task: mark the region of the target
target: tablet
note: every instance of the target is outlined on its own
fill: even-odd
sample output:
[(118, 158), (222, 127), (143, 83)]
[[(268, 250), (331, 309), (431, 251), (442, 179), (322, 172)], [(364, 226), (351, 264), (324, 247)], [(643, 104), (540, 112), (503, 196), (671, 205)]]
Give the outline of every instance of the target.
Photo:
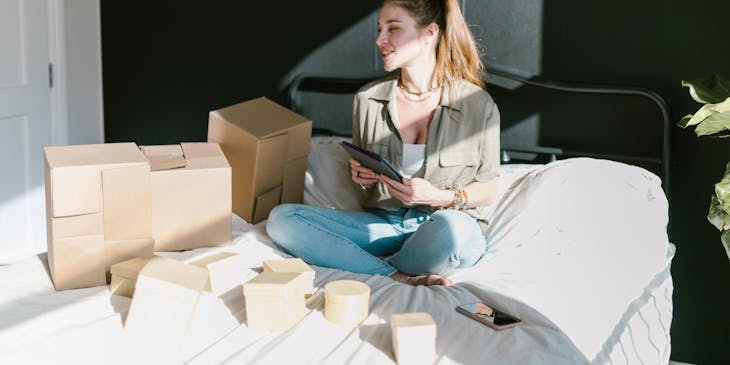
[(402, 183), (402, 175), (383, 157), (376, 153), (359, 147), (351, 143), (343, 141), (341, 144), (352, 157), (359, 161), (365, 166), (373, 170), (378, 173), (388, 176), (392, 179)]

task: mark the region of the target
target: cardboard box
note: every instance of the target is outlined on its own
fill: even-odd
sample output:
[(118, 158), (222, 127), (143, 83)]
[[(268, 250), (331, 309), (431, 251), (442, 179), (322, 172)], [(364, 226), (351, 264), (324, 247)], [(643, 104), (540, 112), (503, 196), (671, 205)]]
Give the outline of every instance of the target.
[(392, 343), (395, 357), (398, 364), (403, 365), (412, 364), (416, 365), (425, 364), (433, 364), (435, 357), (436, 324), (430, 314), (423, 312), (396, 314), (391, 316)]
[(210, 112), (208, 128), (208, 141), (219, 143), (233, 169), (233, 211), (249, 223), (257, 223), (267, 218), (270, 210), (279, 203), (301, 203), (303, 199), (304, 179), (310, 145), (312, 121), (262, 97)]
[(369, 308), (370, 290), (369, 286), (361, 282), (352, 280), (338, 280), (328, 283), (325, 287), (325, 318), (334, 323), (345, 326), (356, 326), (366, 319), (369, 313)]
[(48, 260), (52, 280), (57, 290), (103, 285), (107, 283), (110, 265), (137, 256), (148, 256), (152, 254), (152, 242), (149, 164), (134, 143), (113, 143), (106, 144), (46, 147), (44, 151)]
[(152, 229), (155, 242), (155, 251), (174, 251), (205, 247), (231, 245), (231, 168), (219, 146), (213, 143), (183, 143), (178, 145), (150, 146), (142, 146), (141, 150), (151, 165), (151, 185)]
[(141, 271), (150, 259), (147, 257), (137, 257), (132, 259), (123, 261), (110, 266), (111, 276), (110, 290), (111, 294), (132, 298), (134, 294), (137, 279)]
[(311, 296), (313, 293), (313, 284), (315, 277), (315, 271), (300, 258), (294, 258), (290, 259), (263, 260), (263, 272), (297, 273), (302, 274), (298, 281), (306, 298)]
[(304, 317), (305, 311), (305, 305), (304, 296), (298, 281), (301, 274), (293, 273), (282, 273), (263, 272), (243, 285), (246, 307), (247, 326), (253, 329), (283, 331), (292, 327)]
[(220, 252), (202, 258), (198, 260), (191, 262), (192, 265), (198, 266), (206, 269), (208, 273), (208, 280), (205, 287), (206, 291), (218, 296), (242, 284), (246, 279), (250, 270), (247, 266), (243, 256), (230, 252)]
[(125, 324), (124, 335), (136, 351), (146, 351), (159, 354), (175, 354), (179, 352), (183, 340), (192, 322), (200, 297), (208, 278), (206, 269), (169, 258), (155, 256), (148, 261), (139, 274), (134, 295), (127, 316)]

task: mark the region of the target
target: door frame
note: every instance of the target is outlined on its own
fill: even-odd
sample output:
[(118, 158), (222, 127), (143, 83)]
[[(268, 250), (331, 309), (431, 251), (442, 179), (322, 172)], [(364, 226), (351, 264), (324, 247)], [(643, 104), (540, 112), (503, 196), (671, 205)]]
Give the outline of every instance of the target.
[[(49, 61), (53, 66), (53, 86), (50, 90), (51, 123), (51, 145), (66, 145), (74, 141), (73, 135), (74, 131), (69, 128), (69, 119), (76, 116), (68, 114), (82, 110), (81, 115), (88, 115), (89, 108), (98, 108), (96, 114), (96, 125), (87, 126), (96, 128), (99, 132), (96, 137), (97, 141), (87, 142), (104, 143), (104, 127), (102, 78), (101, 37), (100, 0), (85, 1), (71, 0), (46, 0), (48, 4), (48, 21)], [(76, 103), (72, 106), (68, 104), (73, 102), (75, 94), (84, 94), (79, 90), (71, 89), (68, 80), (82, 75), (74, 75), (74, 69), (68, 67), (69, 53), (81, 51), (69, 48), (69, 39), (74, 44), (82, 44), (71, 38), (79, 28), (83, 28), (81, 33), (93, 32), (92, 38), (96, 40), (93, 44), (89, 42), (83, 42), (83, 47), (93, 48), (83, 50), (84, 57), (91, 57), (88, 61), (98, 65), (98, 73), (83, 75), (86, 81), (90, 76), (95, 84), (99, 105), (90, 105), (86, 103)], [(72, 17), (80, 6), (92, 6), (97, 19), (87, 22), (66, 22), (67, 17)]]

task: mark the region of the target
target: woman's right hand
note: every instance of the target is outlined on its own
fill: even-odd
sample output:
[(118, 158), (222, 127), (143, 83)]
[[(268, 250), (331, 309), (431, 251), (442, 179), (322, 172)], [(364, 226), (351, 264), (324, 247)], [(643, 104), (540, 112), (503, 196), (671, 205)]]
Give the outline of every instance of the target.
[(351, 171), (351, 177), (354, 182), (361, 185), (361, 186), (368, 187), (372, 186), (374, 183), (378, 181), (378, 177), (374, 170), (364, 166), (357, 160), (353, 158), (349, 158), (349, 162)]

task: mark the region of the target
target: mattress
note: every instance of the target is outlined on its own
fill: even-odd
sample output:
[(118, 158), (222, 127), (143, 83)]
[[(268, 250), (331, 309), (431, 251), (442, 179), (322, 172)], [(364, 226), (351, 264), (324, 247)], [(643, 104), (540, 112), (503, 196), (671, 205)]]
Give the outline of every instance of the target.
[[(670, 269), (675, 247), (666, 239), (667, 205), (658, 177), (640, 168), (604, 160), (578, 158), (541, 165), (506, 165), (501, 168), (499, 201), (487, 211), (490, 220), (487, 253), (475, 267), (449, 274), (453, 287), (413, 287), (383, 277), (358, 274), (315, 266), (315, 293), (307, 302), (306, 317), (292, 329), (281, 333), (248, 329), (240, 286), (225, 294), (231, 317), (240, 325), (201, 337), (162, 362), (196, 364), (395, 364), (389, 322), (393, 313), (428, 312), (437, 324), (436, 364), (668, 364), (671, 345), (669, 334), (672, 316), (672, 281)], [(49, 277), (45, 254), (0, 267), (0, 364), (70, 363), (83, 364), (144, 362), (155, 354), (139, 353), (125, 343), (123, 324), (131, 300), (110, 294), (107, 286), (55, 292)], [(314, 138), (306, 180), (305, 203), (357, 210), (356, 201), (348, 200), (349, 189), (357, 189), (337, 167), (346, 165), (335, 138)], [(250, 270), (246, 280), (254, 277), (264, 260), (289, 257), (274, 246), (265, 232), (265, 222), (253, 226), (233, 214), (233, 246), (158, 254), (188, 262), (221, 250), (243, 255)], [(324, 319), (324, 284), (341, 278), (362, 281), (371, 288), (369, 316), (356, 328), (341, 327)], [(498, 332), (455, 312), (456, 305), (482, 300), (521, 318), (523, 325)]]

